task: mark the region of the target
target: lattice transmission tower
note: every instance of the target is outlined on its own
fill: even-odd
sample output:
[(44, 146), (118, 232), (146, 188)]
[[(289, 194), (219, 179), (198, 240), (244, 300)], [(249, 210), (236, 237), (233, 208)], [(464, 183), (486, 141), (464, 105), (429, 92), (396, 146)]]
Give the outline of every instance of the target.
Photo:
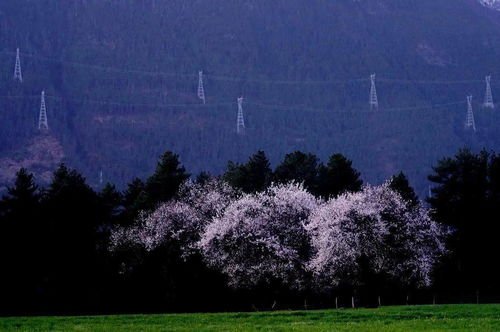
[(489, 108), (494, 108), (495, 106), (493, 100), (491, 86), (491, 75), (487, 76), (486, 77), (486, 91), (485, 96), (484, 107)]
[(370, 77), (371, 82), (370, 97), (369, 102), (370, 106), (370, 110), (377, 110), (379, 105), (378, 103), (378, 99), (377, 94), (375, 82), (376, 76), (377, 75), (373, 74)]
[(245, 132), (245, 125), (243, 111), (243, 97), (241, 97), (237, 99), (238, 105), (237, 126), (237, 133), (240, 134), (244, 134)]
[(468, 109), (466, 119), (465, 126), (467, 129), (471, 129), (475, 132), (476, 132), (476, 128), (474, 116), (473, 112), (472, 101), (472, 96), (467, 96)]
[(198, 98), (202, 100), (204, 105), (206, 103), (205, 96), (203, 78), (203, 71), (199, 71), (199, 77), (198, 94)]
[(14, 74), (14, 80), (18, 80), (21, 84), (23, 80), (22, 75), (20, 57), (20, 52), (19, 48), (17, 48), (16, 53), (16, 58)]
[(38, 129), (41, 130), (48, 130), (49, 128), (48, 124), (46, 107), (45, 98), (45, 93), (46, 92), (42, 91), (41, 96), (41, 103), (39, 116)]

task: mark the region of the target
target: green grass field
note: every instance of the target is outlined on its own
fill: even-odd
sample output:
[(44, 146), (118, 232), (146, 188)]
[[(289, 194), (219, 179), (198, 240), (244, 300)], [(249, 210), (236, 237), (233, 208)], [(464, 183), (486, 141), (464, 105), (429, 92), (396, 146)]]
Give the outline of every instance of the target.
[(500, 331), (500, 305), (443, 305), (441, 306), (420, 306), (386, 307), (375, 309), (304, 311), (248, 313), (192, 314), (141, 315), (105, 316), (77, 317), (22, 317), (0, 318), (0, 331), (7, 331), (193, 331)]

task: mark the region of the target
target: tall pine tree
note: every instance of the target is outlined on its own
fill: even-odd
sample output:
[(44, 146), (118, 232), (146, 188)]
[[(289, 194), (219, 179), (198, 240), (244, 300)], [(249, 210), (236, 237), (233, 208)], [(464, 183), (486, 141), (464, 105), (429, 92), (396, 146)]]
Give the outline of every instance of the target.
[(404, 200), (408, 202), (413, 206), (419, 205), (419, 200), (414, 190), (409, 183), (408, 179), (404, 173), (400, 171), (400, 173), (392, 177), (389, 181), (389, 187), (393, 190), (399, 193)]
[(179, 160), (179, 156), (169, 151), (167, 151), (161, 156), (154, 173), (147, 181), (145, 186), (145, 190), (148, 196), (145, 208), (152, 208), (159, 203), (172, 199), (177, 192), (181, 184), (187, 180), (190, 176), (182, 165)]
[(1, 311), (36, 310), (36, 291), (40, 277), (39, 273), (41, 264), (40, 248), (43, 244), (43, 230), (40, 218), (40, 194), (37, 186), (34, 181), (34, 176), (24, 168), (17, 172), (14, 186), (8, 188), (8, 194), (4, 196), (0, 204), (1, 215), (0, 220), (0, 257), (2, 270), (0, 287), (3, 299), (1, 304), (8, 306)]
[(450, 237), (448, 245), (450, 253), (438, 281), (440, 287), (451, 289), (455, 293), (472, 294), (490, 287), (498, 282), (493, 280), (498, 277), (498, 268), (492, 262), (496, 259), (498, 251), (496, 241), (498, 226), (498, 216), (490, 214), (489, 199), (490, 195), (489, 170), (490, 155), (485, 150), (476, 155), (467, 149), (459, 151), (453, 158), (442, 158), (434, 168), (434, 173), (429, 176), (429, 180), (435, 183), (432, 197), (428, 199), (434, 211), (434, 219), (452, 227), (453, 233)]
[(251, 156), (246, 164), (239, 165), (229, 162), (227, 169), (224, 175), (224, 179), (232, 186), (241, 190), (246, 193), (251, 193), (265, 190), (270, 184), (272, 180), (272, 171), (270, 167), (270, 163), (266, 155), (263, 151), (259, 151)]
[(293, 181), (300, 183), (303, 183), (305, 188), (312, 192), (317, 192), (317, 186), (319, 167), (319, 159), (313, 154), (297, 151), (286, 155), (281, 164), (276, 167), (274, 174), (275, 181), (279, 183), (285, 183)]
[(360, 178), (360, 173), (352, 167), (352, 161), (341, 154), (334, 154), (329, 159), (327, 165), (322, 165), (319, 170), (319, 187), (318, 194), (324, 198), (336, 197), (345, 192), (355, 192), (361, 189), (363, 182)]

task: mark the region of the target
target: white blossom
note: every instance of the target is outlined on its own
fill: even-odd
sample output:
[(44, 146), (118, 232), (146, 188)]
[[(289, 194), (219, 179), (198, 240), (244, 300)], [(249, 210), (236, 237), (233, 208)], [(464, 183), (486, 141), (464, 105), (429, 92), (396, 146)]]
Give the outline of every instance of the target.
[(318, 206), (318, 201), (300, 185), (294, 184), (272, 186), (265, 192), (245, 195), (230, 205), (222, 216), (215, 219), (213, 223), (208, 226), (200, 242), (205, 259), (210, 265), (218, 268), (228, 276), (230, 285), (237, 287), (253, 286), (261, 282), (268, 282), (272, 280), (277, 280), (295, 287), (301, 287), (304, 280), (305, 267), (309, 254), (310, 241), (305, 226), (311, 212)]
[(149, 250), (173, 241), (178, 244), (184, 257), (199, 251), (207, 263), (227, 276), (229, 284), (234, 287), (249, 287), (274, 281), (299, 289), (306, 286), (312, 274), (319, 288), (330, 288), (345, 283), (358, 284), (362, 268), (385, 276), (402, 284), (428, 286), (431, 281), (431, 272), (438, 259), (445, 251), (443, 240), (447, 232), (443, 227), (431, 220), (428, 210), (419, 205), (415, 206), (406, 202), (386, 184), (374, 187), (366, 186), (361, 192), (344, 194), (327, 202), (316, 199), (299, 184), (273, 185), (265, 192), (242, 195), (220, 180), (212, 180), (203, 185), (189, 182), (183, 185), (176, 200), (165, 203), (150, 214), (142, 214), (135, 226), (128, 228), (120, 228), (113, 231), (111, 241), (114, 248), (127, 244), (137, 245)]
[(361, 192), (345, 194), (324, 204), (314, 212), (307, 227), (311, 233), (314, 255), (308, 266), (314, 273), (320, 284), (332, 287), (346, 281), (355, 285), (360, 266), (359, 262), (363, 257), (375, 273), (384, 273), (405, 284), (429, 285), (431, 281), (430, 277), (434, 264), (445, 249), (443, 243), (444, 229), (430, 219), (428, 211), (421, 207), (412, 207), (386, 184), (378, 187), (365, 187)]
[(129, 243), (143, 246), (147, 250), (152, 250), (169, 241), (174, 241), (179, 244), (184, 256), (188, 256), (197, 250), (197, 244), (204, 229), (214, 217), (219, 216), (230, 203), (237, 197), (238, 193), (225, 183), (214, 179), (202, 185), (187, 182), (181, 187), (178, 199), (164, 203), (150, 214), (141, 214), (135, 226), (126, 229), (120, 228), (113, 231), (111, 239), (113, 248)]

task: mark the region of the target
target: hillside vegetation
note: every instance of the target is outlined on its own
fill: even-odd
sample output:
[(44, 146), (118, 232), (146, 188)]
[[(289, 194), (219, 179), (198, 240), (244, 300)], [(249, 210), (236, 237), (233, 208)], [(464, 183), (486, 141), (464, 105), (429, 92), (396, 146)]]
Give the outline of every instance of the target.
[[(97, 1), (20, 0), (0, 2), (0, 148), (0, 157), (13, 159), (41, 175), (61, 160), (82, 171), (92, 185), (98, 185), (101, 170), (105, 180), (123, 186), (135, 176), (145, 177), (154, 167), (154, 160), (166, 149), (183, 155), (183, 162), (192, 173), (207, 170), (217, 174), (223, 171), (228, 160), (242, 161), (258, 149), (265, 149), (274, 165), (288, 152), (299, 150), (315, 153), (324, 160), (333, 153), (340, 152), (348, 156), (369, 182), (377, 183), (401, 170), (407, 173), (420, 195), (427, 191), (426, 177), (433, 161), (464, 146), (475, 148), (498, 148), (500, 141), (498, 111), (480, 108), (484, 94), (484, 75), (493, 74), (493, 93), (500, 98), (500, 14), (472, 0), (363, 1), (293, 0), (267, 2), (247, 0), (201, 2), (192, 0)], [(41, 163), (33, 163), (25, 149), (38, 139), (36, 126), (41, 89), (46, 90), (50, 133), (64, 151)], [(464, 97), (473, 94), (478, 132), (473, 134), (464, 130), (466, 106)], [(246, 136), (236, 136), (236, 99), (245, 96)], [(377, 112), (370, 112), (368, 105), (370, 73), (376, 73), (380, 107)], [(12, 79), (16, 47), (21, 50), (24, 81), (20, 85)], [(204, 70), (207, 105), (202, 105), (196, 96), (198, 70)], [(10, 165), (1, 164), (0, 179), (4, 184), (11, 179)], [(44, 154), (42, 144), (36, 154)]]

